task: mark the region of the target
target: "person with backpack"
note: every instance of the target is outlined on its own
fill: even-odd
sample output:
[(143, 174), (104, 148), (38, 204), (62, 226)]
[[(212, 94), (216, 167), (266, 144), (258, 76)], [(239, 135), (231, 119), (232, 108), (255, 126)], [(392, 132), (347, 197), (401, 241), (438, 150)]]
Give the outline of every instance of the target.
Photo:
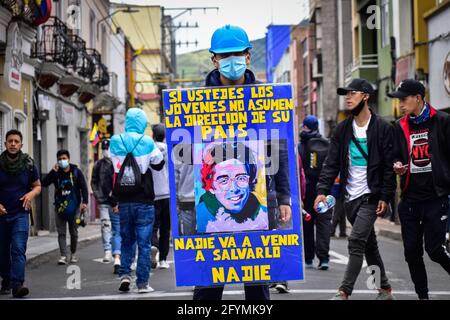
[(305, 210), (311, 215), (311, 219), (303, 224), (305, 260), (305, 268), (313, 268), (313, 261), (316, 254), (319, 261), (318, 270), (326, 270), (329, 268), (329, 253), (331, 228), (332, 210), (320, 214), (315, 211), (313, 206), (317, 193), (316, 188), (322, 167), (328, 151), (329, 141), (322, 137), (318, 130), (318, 119), (313, 115), (307, 115), (303, 121), (300, 136), (299, 153), (302, 161), (306, 179)]
[[(57, 153), (57, 162), (52, 169), (42, 181), (42, 186), (47, 187), (53, 183), (55, 190), (54, 202), (55, 208), (55, 217), (60, 253), (59, 265), (66, 265), (68, 262), (73, 263), (79, 262), (76, 254), (78, 238), (78, 226), (77, 221), (80, 217), (87, 210), (88, 200), (88, 191), (86, 181), (84, 176), (80, 169), (74, 164), (70, 164), (70, 153), (66, 150), (59, 150)], [(70, 246), (71, 256), (69, 262), (67, 258), (67, 252), (66, 235), (67, 225), (68, 225), (70, 236)]]
[(1, 153), (0, 158), (0, 277), (2, 278), (0, 292), (1, 295), (6, 295), (10, 293), (12, 288), (12, 294), (14, 298), (20, 298), (29, 294), (29, 289), (24, 286), (26, 261), (26, 251), (29, 232), (29, 222), (31, 211), (31, 205), (34, 198), (41, 193), (41, 188), (38, 171), (33, 160), (29, 155), (22, 152), (23, 142), (22, 132), (15, 130), (11, 130), (6, 133), (5, 145), (6, 150)]
[(113, 193), (119, 203), (121, 237), (122, 241), (121, 254), (121, 264), (119, 273), (120, 281), (119, 292), (129, 292), (131, 281), (131, 265), (135, 254), (136, 242), (138, 249), (138, 256), (136, 272), (136, 283), (139, 293), (146, 293), (154, 291), (149, 285), (151, 240), (155, 215), (154, 201), (155, 197), (152, 169), (158, 171), (162, 170), (165, 163), (163, 155), (153, 140), (144, 134), (148, 122), (145, 112), (138, 108), (131, 108), (126, 112), (125, 123), (125, 132), (120, 135), (116, 134), (111, 138), (110, 147), (110, 152), (115, 171)]
[(120, 266), (121, 245), (120, 230), (120, 222), (118, 204), (112, 194), (114, 170), (113, 164), (109, 152), (110, 140), (102, 140), (101, 146), (103, 157), (94, 164), (91, 181), (91, 186), (99, 208), (100, 213), (102, 240), (105, 255), (102, 262), (109, 263), (114, 258), (113, 274), (118, 274)]
[(408, 79), (400, 82), (396, 91), (388, 94), (388, 96), (399, 100), (400, 108), (405, 115), (394, 124), (394, 158), (391, 166), (400, 177), (401, 195), (401, 200), (398, 207), (404, 250), (404, 254), (418, 298), (422, 300), (429, 300), (427, 274), (423, 258), (424, 248), (431, 260), (437, 263), (450, 275), (450, 251), (445, 247), (447, 223), (449, 211), (450, 177), (450, 117), (447, 113), (437, 110), (425, 100), (425, 86), (420, 82), (413, 79)]
[(369, 108), (369, 99), (374, 93), (373, 86), (365, 79), (353, 79), (347, 87), (337, 89), (337, 94), (346, 96), (346, 104), (351, 116), (338, 124), (332, 136), (329, 149), (317, 185), (317, 196), (314, 203), (316, 209), (320, 202), (326, 202), (326, 197), (330, 193), (336, 177), (340, 174), (341, 192), (344, 197), (344, 208), (348, 219), (352, 226), (352, 230), (348, 240), (349, 259), (343, 280), (333, 300), (347, 300), (352, 293), (358, 276), (361, 272), (364, 256), (368, 265), (378, 271), (377, 275), (381, 284), (378, 290), (377, 300), (393, 300), (392, 290), (379, 251), (374, 226), (377, 217), (383, 215), (387, 209), (387, 205), (394, 195), (395, 191), (395, 178), (392, 166), (393, 156), (393, 127)]
[(155, 189), (155, 221), (153, 229), (152, 246), (152, 268), (168, 269), (169, 265), (167, 261), (170, 245), (170, 214), (169, 199), (170, 195), (168, 167), (168, 148), (166, 143), (164, 143), (165, 137), (165, 128), (163, 124), (156, 124), (152, 126), (153, 136), (156, 145), (164, 156), (165, 165), (163, 169), (159, 171), (152, 170)]

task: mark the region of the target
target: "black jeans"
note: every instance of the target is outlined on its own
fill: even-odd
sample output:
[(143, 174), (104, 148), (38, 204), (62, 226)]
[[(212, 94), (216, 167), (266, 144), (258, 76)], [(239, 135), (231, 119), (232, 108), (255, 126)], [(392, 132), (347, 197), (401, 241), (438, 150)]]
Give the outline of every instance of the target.
[(339, 224), (339, 236), (345, 236), (346, 234), (346, 218), (345, 211), (343, 207), (344, 200), (340, 198), (336, 200), (336, 204), (334, 208), (333, 209), (333, 214), (331, 230), (331, 235), (332, 237), (335, 233), (336, 228)]
[(306, 184), (305, 202), (304, 200), (305, 209), (311, 216), (311, 220), (307, 222), (303, 221), (303, 230), (305, 254), (305, 261), (311, 264), (316, 254), (320, 261), (329, 261), (329, 253), (331, 228), (332, 210), (327, 211), (326, 213), (320, 214), (316, 213), (313, 207), (315, 199), (317, 195), (315, 183)]
[[(262, 284), (244, 284), (245, 300), (270, 300), (270, 296), (269, 289), (268, 285)], [(221, 300), (224, 288), (224, 286), (215, 286), (213, 287), (195, 287), (193, 298), (193, 300)]]
[(421, 299), (428, 298), (428, 290), (427, 275), (423, 259), (424, 250), (423, 245), (425, 239), (425, 249), (431, 260), (438, 263), (450, 274), (450, 255), (445, 246), (445, 237), (447, 224), (449, 203), (447, 196), (436, 200), (418, 202), (411, 202), (405, 199), (400, 202), (398, 208), (399, 217), (401, 222), (402, 238), (403, 238), (405, 259), (408, 264), (412, 280), (415, 286), (415, 291)]
[(349, 259), (340, 289), (350, 296), (352, 292), (357, 278), (361, 271), (364, 257), (365, 256), (368, 266), (378, 266), (380, 273), (380, 287), (383, 289), (389, 289), (391, 288), (386, 275), (383, 262), (379, 253), (377, 241), (374, 229), (374, 224), (377, 218), (376, 209), (378, 202), (371, 199), (370, 195), (364, 195), (349, 202), (344, 202), (344, 209), (348, 219), (352, 226), (352, 230), (348, 240)]
[(72, 220), (68, 221), (64, 219), (57, 213), (55, 213), (56, 217), (55, 219), (58, 236), (58, 242), (61, 256), (67, 257), (67, 245), (66, 240), (67, 224), (69, 229), (70, 239), (70, 248), (71, 254), (75, 254), (77, 249), (78, 235), (78, 226), (76, 223), (76, 218), (81, 214), (77, 211), (76, 217)]
[[(170, 217), (169, 198), (158, 200), (154, 202), (155, 210), (155, 222), (153, 228), (152, 245), (158, 247), (160, 252), (159, 259), (161, 261), (166, 260), (169, 252), (170, 243)], [(159, 229), (159, 234), (157, 233)]]

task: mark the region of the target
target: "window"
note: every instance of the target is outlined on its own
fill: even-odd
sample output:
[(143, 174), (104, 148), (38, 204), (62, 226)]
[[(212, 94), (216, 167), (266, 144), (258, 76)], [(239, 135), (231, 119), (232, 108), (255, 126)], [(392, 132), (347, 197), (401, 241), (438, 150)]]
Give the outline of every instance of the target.
[(304, 56), (307, 55), (308, 51), (308, 38), (305, 38), (302, 42), (303, 54)]
[(5, 103), (0, 102), (0, 142), (1, 140), (0, 147), (0, 152), (4, 152), (4, 143), (6, 132), (8, 132), (11, 128), (11, 122), (12, 124), (11, 116), (12, 108), (8, 105)]
[(22, 111), (14, 110), (13, 128), (21, 132), (23, 137), (23, 146), (22, 150), (24, 150), (24, 152), (28, 152), (28, 138), (27, 121), (27, 117)]
[(56, 5), (55, 12), (56, 10), (56, 16), (62, 21), (66, 21), (66, 13), (64, 11), (64, 0), (60, 0), (56, 2), (54, 2)]
[(389, 5), (388, 0), (382, 0), (381, 7), (381, 25), (382, 47), (388, 46), (389, 42)]
[(65, 149), (67, 149), (68, 148), (67, 143), (67, 137), (68, 127), (66, 126), (58, 126), (57, 129), (57, 146), (58, 150)]
[(91, 9), (90, 14), (90, 48), (96, 48), (97, 31), (96, 28), (96, 20), (94, 12)]

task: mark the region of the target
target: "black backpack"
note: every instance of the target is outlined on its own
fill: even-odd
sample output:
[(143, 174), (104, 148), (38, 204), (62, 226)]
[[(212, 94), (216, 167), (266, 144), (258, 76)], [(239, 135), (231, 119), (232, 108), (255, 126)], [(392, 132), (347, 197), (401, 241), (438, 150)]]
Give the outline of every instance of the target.
[(143, 192), (143, 180), (140, 168), (133, 154), (134, 149), (135, 149), (143, 137), (144, 135), (142, 136), (134, 147), (130, 153), (127, 149), (124, 142), (121, 136), (120, 137), (125, 148), (127, 152), (127, 154), (123, 162), (115, 181), (113, 191), (113, 195), (117, 197), (132, 196)]
[(319, 178), (322, 167), (327, 155), (329, 146), (329, 142), (327, 139), (320, 137), (316, 137), (308, 140), (308, 142), (304, 145), (304, 149), (302, 155), (303, 167), (305, 172), (305, 176), (309, 179), (317, 179)]

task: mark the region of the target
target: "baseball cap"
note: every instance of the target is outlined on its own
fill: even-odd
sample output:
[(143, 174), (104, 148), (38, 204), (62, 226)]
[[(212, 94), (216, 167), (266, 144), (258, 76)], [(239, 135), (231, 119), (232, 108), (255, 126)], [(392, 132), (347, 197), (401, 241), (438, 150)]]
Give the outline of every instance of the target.
[(110, 144), (110, 140), (103, 140), (101, 143), (101, 149), (104, 150), (109, 149)]
[(410, 79), (406, 79), (400, 83), (395, 91), (387, 94), (389, 98), (404, 98), (409, 96), (413, 96), (420, 95), (423, 97), (425, 96), (425, 89), (424, 85), (420, 82), (416, 80)]
[(316, 116), (312, 115), (307, 115), (309, 116), (306, 116), (303, 122), (303, 126), (305, 126), (311, 130), (317, 130), (318, 128), (318, 120)]
[(337, 94), (340, 95), (345, 95), (350, 91), (358, 91), (366, 93), (371, 95), (375, 92), (372, 86), (367, 80), (363, 79), (353, 79), (350, 84), (346, 87), (341, 87), (337, 89)]

